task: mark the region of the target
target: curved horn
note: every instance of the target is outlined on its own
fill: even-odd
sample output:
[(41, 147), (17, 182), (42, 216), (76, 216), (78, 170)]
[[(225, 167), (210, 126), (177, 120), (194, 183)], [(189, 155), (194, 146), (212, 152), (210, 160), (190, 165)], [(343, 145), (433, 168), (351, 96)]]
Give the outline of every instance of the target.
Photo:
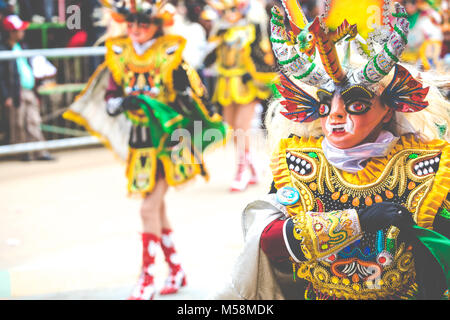
[(285, 28), (282, 14), (277, 6), (272, 7), (271, 30), (271, 36), (272, 48), (279, 63), (288, 75), (292, 75), (295, 79), (300, 80), (305, 83), (312, 86), (319, 87), (326, 84), (327, 82), (332, 81), (321, 65), (319, 66), (300, 55), (296, 49), (294, 44), (289, 40)]
[(335, 83), (341, 83), (345, 79), (346, 75), (340, 63), (336, 48), (334, 43), (329, 36), (321, 26), (319, 21), (319, 17), (316, 17), (312, 24), (309, 26), (309, 30), (314, 34), (317, 42), (317, 46), (320, 57), (325, 70)]
[(308, 22), (304, 14), (300, 5), (297, 1), (298, 0), (281, 0), (281, 2), (287, 15), (289, 21), (292, 29), (295, 35), (298, 35), (301, 29), (303, 29), (308, 23)]
[(406, 9), (397, 2), (395, 4), (395, 13), (392, 15), (397, 18), (393, 31), (384, 45), (383, 49), (367, 62), (365, 66), (357, 70), (352, 75), (351, 82), (370, 86), (378, 82), (387, 75), (397, 62), (399, 62), (399, 58), (406, 46), (407, 42), (407, 37), (409, 30), (409, 23), (407, 19)]

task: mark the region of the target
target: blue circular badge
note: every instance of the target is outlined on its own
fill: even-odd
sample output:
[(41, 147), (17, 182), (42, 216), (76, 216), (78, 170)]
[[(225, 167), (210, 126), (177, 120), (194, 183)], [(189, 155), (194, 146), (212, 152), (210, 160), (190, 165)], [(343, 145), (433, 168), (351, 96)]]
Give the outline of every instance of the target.
[(300, 197), (299, 193), (296, 189), (292, 187), (287, 186), (279, 189), (276, 194), (278, 202), (283, 205), (292, 205), (298, 202), (298, 201)]

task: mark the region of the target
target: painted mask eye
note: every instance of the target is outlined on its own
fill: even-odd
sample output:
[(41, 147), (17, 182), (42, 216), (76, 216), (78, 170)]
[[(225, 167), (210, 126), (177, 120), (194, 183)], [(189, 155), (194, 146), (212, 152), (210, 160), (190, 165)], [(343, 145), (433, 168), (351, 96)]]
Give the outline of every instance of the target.
[(330, 106), (326, 104), (320, 104), (319, 111), (319, 117), (325, 117), (329, 115), (330, 111)]
[(351, 104), (346, 106), (346, 111), (350, 114), (355, 114), (357, 115), (367, 113), (365, 112), (369, 111), (370, 107), (363, 103), (359, 102), (355, 102)]

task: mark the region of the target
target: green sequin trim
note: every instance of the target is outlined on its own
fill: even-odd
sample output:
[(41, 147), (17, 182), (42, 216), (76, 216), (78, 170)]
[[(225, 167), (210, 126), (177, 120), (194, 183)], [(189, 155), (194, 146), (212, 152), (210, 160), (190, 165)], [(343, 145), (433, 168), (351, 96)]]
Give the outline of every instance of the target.
[(439, 136), (442, 140), (443, 139), (447, 131), (447, 125), (442, 125), (435, 123), (436, 126), (438, 131), (439, 131)]
[(283, 21), (284, 18), (282, 18), (284, 17), (273, 12), (272, 13), (272, 17), (276, 18), (281, 21)]
[(368, 77), (366, 71), (368, 64), (369, 63), (367, 63), (364, 68), (363, 70), (363, 74), (366, 80), (370, 82), (371, 83), (376, 83), (376, 81), (374, 81), (369, 78)]
[(406, 44), (408, 43), (407, 37), (402, 30), (399, 29), (397, 25), (396, 26), (395, 24), (394, 29), (401, 37)]
[(270, 37), (270, 41), (274, 43), (286, 43), (287, 41), (288, 40), (282, 39), (276, 39), (272, 37)]
[(399, 60), (388, 48), (387, 43), (384, 44), (384, 49), (390, 58), (396, 62), (400, 61)]
[(386, 250), (391, 253), (395, 253), (395, 241), (392, 239), (386, 239)]
[(279, 62), (281, 65), (285, 65), (291, 63), (300, 57), (299, 56), (297, 53), (296, 55), (289, 59), (283, 61), (279, 61)]
[(383, 70), (381, 69), (377, 63), (376, 58), (379, 56), (377, 55), (373, 58), (374, 66), (378, 72), (385, 76), (388, 74), (389, 73), (387, 73)]
[(440, 213), (440, 217), (441, 216), (446, 219), (450, 219), (450, 213), (447, 209), (443, 208)]
[(275, 20), (273, 17), (271, 20), (272, 23), (278, 26), (282, 27), (284, 26), (283, 23), (279, 22), (281, 21)]
[(300, 80), (307, 76), (312, 72), (316, 65), (314, 64), (316, 63), (312, 63), (309, 69), (304, 73), (298, 76), (294, 76), (295, 79)]
[(392, 13), (392, 16), (398, 18), (402, 17), (404, 18), (408, 18), (409, 16), (408, 14), (403, 12), (404, 13)]

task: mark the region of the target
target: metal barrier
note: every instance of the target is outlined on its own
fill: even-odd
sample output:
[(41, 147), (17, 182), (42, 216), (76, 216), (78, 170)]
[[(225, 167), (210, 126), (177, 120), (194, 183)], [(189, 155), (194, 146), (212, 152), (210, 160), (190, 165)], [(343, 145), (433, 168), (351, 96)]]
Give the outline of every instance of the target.
[[(42, 88), (38, 90), (41, 101), (41, 114), (43, 123), (41, 128), (47, 141), (4, 145), (0, 146), (0, 157), (4, 156), (43, 150), (51, 150), (101, 144), (97, 138), (89, 136), (85, 130), (76, 124), (62, 118), (62, 114), (72, 102), (77, 94), (83, 89), (87, 81), (100, 61), (92, 61), (94, 57), (103, 57), (106, 52), (106, 47), (84, 47), (80, 48), (38, 49), (18, 51), (0, 51), (0, 61), (17, 59), (22, 57), (27, 58), (38, 56), (44, 56), (55, 65), (58, 71), (56, 77), (56, 85), (49, 88)], [(6, 124), (4, 108), (0, 116), (0, 120)], [(2, 129), (8, 129), (6, 125)]]

